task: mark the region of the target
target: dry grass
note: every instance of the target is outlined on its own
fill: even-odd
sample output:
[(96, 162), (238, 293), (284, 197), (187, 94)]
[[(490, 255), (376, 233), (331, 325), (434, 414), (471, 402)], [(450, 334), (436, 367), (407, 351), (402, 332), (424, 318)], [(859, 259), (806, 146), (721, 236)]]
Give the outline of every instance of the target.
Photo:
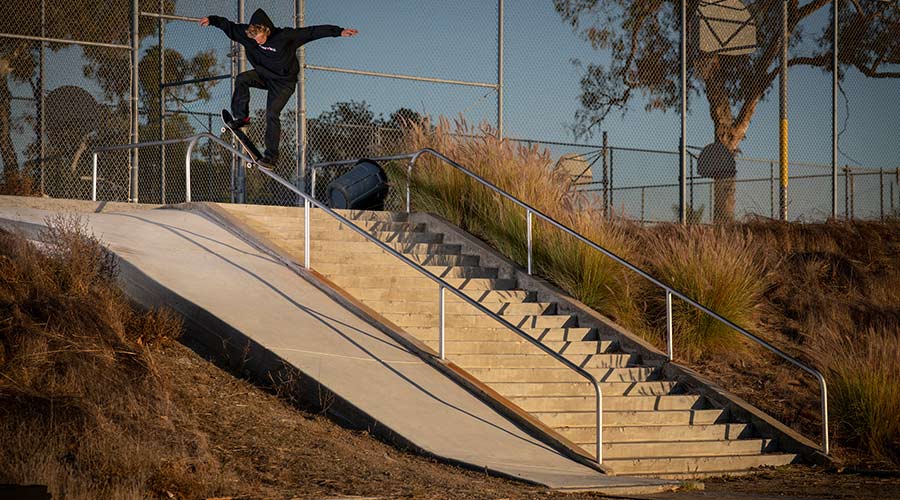
[[(487, 124), (474, 131), (461, 119), (453, 125), (443, 118), (437, 123), (412, 124), (405, 138), (404, 149), (409, 150), (431, 147), (460, 163), (497, 186), (620, 256), (628, 258), (635, 252), (622, 224), (610, 223), (583, 197), (573, 192), (567, 172), (555, 170), (548, 150), (499, 139)], [(425, 155), (417, 164), (412, 175), (412, 202), (417, 209), (436, 213), (483, 239), (507, 256), (522, 265), (527, 263), (525, 210), (499, 196), (462, 173)], [(627, 324), (636, 318), (632, 296), (635, 277), (608, 258), (535, 218), (533, 224), (533, 264), (535, 272), (552, 280), (579, 299)]]
[[(643, 259), (651, 273), (664, 282), (736, 324), (751, 331), (757, 330), (764, 293), (769, 286), (766, 255), (749, 234), (712, 227), (662, 225), (641, 234), (645, 251)], [(740, 334), (725, 324), (677, 298), (673, 296), (673, 316), (674, 347), (679, 359), (690, 361), (706, 357), (716, 357), (739, 354), (745, 345)], [(645, 288), (645, 295), (648, 306), (648, 321), (659, 330), (665, 329), (665, 293), (654, 286)]]
[(852, 334), (842, 333), (824, 324), (812, 340), (813, 345), (811, 350), (820, 367), (824, 368), (830, 384), (830, 398), (835, 426), (835, 437), (845, 445), (869, 452), (878, 459), (900, 463), (900, 383), (900, 332), (896, 328), (874, 327)]
[(196, 443), (172, 442), (165, 437), (172, 433), (169, 387), (157, 369), (152, 348), (179, 335), (182, 323), (171, 313), (163, 310), (143, 312), (133, 310), (115, 283), (116, 259), (84, 227), (77, 218), (59, 216), (49, 221), (41, 250), (15, 234), (0, 233), (0, 432), (0, 482), (47, 484), (56, 498), (143, 498), (150, 484), (173, 476), (165, 471), (173, 462), (191, 455), (188, 445), (203, 453)]

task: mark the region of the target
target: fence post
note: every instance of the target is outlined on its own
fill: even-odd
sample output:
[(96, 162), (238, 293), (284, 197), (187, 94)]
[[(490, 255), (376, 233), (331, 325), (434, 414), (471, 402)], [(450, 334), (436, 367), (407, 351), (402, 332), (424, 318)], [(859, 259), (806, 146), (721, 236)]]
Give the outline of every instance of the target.
[[(164, 33), (165, 27), (165, 23), (162, 17), (164, 6), (164, 0), (159, 0), (158, 6), (160, 17), (158, 17), (158, 45), (159, 55), (158, 59), (159, 87), (159, 119), (160, 127), (159, 140), (164, 141), (166, 137), (166, 112), (165, 87), (163, 86), (165, 82), (165, 38)], [(160, 171), (161, 203), (166, 205), (166, 147), (164, 144), (160, 146)]]
[(774, 191), (774, 163), (770, 161), (770, 218), (775, 219)]
[(609, 149), (609, 207), (610, 205), (609, 214), (610, 219), (613, 215), (614, 207), (614, 187), (613, 174), (614, 170), (613, 153), (613, 149)]
[[(139, 0), (132, 0), (131, 11), (132, 16), (131, 25), (131, 81), (130, 97), (131, 121), (131, 141), (134, 145), (139, 142), (139, 109), (138, 104), (139, 82), (139, 17), (140, 11)], [(130, 172), (129, 187), (130, 201), (137, 203), (139, 198), (138, 187), (139, 187), (138, 176), (139, 148), (134, 148), (131, 153), (132, 161)]]
[(853, 220), (855, 219), (855, 198), (854, 175), (852, 174), (852, 170), (849, 171), (850, 193), (850, 219)]
[[(641, 186), (641, 202), (640, 221), (642, 225), (644, 221), (645, 211), (645, 187)], [(686, 224), (686, 210), (682, 210), (683, 217), (682, 224)]]
[(602, 137), (602, 203), (604, 215), (608, 215), (609, 211), (608, 201), (608, 159), (609, 153), (607, 132), (603, 130)]
[[(246, 203), (246, 168), (243, 160), (238, 157), (236, 161), (236, 175), (237, 203)], [(237, 73), (243, 73), (246, 69), (246, 56), (241, 45), (236, 44), (237, 56)], [(245, 24), (245, 0), (237, 0), (238, 16), (238, 24)]]
[(879, 168), (879, 173), (880, 195), (879, 199), (880, 205), (880, 219), (883, 221), (885, 217), (884, 210), (884, 201), (883, 197), (884, 193), (884, 189), (883, 168)]
[[(39, 74), (40, 86), (39, 93), (39, 137), (40, 181), (40, 191), (42, 195), (46, 195), (45, 170), (46, 146), (46, 139), (45, 135), (46, 127), (46, 104), (45, 100), (46, 86), (45, 73), (46, 63), (46, 42), (42, 41), (40, 47)], [(41, 36), (46, 38), (46, 0), (42, 0), (41, 5)]]
[(832, 27), (833, 31), (832, 42), (832, 118), (832, 182), (832, 209), (831, 218), (837, 219), (837, 195), (838, 129), (837, 109), (838, 103), (838, 85), (839, 71), (838, 52), (839, 30), (838, 22), (839, 10), (838, 0), (832, 0)]
[(849, 198), (850, 194), (849, 175), (849, 169), (846, 163), (843, 168), (845, 176), (845, 220), (850, 220)]
[[(308, 178), (306, 155), (307, 128), (306, 111), (305, 60), (305, 47), (301, 46), (298, 52), (300, 71), (298, 76), (297, 91), (297, 98), (295, 102), (295, 121), (296, 163), (296, 173), (298, 185), (302, 181), (304, 185), (302, 191), (306, 192), (305, 184)], [(305, 26), (305, 0), (296, 0), (295, 5), (295, 13), (294, 26), (299, 29)]]
[(498, 59), (497, 66), (497, 132), (498, 138), (503, 138), (503, 98), (504, 62), (504, 0), (498, 0), (498, 44), (497, 55)]
[(698, 222), (694, 214), (694, 160), (693, 156), (689, 156), (689, 163), (690, 172), (689, 183), (690, 181), (689, 188), (690, 203), (691, 213), (691, 218), (693, 222)]
[(890, 216), (895, 216), (894, 192), (894, 184), (893, 182), (889, 184), (890, 190)]
[[(687, 215), (686, 204), (686, 158), (687, 154), (686, 143), (687, 82), (687, 47), (686, 40), (687, 36), (686, 13), (686, 0), (681, 0), (680, 5), (680, 113), (681, 128), (679, 150), (679, 221), (683, 226), (686, 222)], [(642, 223), (643, 221), (643, 189), (642, 191)]]

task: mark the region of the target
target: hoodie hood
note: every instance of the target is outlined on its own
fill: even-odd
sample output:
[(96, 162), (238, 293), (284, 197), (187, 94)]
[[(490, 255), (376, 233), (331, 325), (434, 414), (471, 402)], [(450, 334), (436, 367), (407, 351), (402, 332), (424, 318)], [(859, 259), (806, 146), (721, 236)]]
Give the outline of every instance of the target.
[(274, 25), (269, 17), (263, 9), (260, 8), (255, 10), (250, 19), (249, 24), (254, 25), (260, 25), (267, 26), (271, 30), (275, 29)]

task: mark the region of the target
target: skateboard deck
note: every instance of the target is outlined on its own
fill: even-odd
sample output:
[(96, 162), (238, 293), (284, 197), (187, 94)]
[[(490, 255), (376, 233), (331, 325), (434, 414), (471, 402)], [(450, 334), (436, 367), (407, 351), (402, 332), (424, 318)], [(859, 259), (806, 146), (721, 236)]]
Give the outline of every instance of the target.
[(229, 130), (241, 146), (247, 155), (253, 160), (252, 165), (256, 166), (260, 166), (258, 162), (262, 155), (249, 137), (240, 129), (234, 129), (228, 126), (228, 123), (234, 119), (228, 110), (223, 109), (221, 113), (224, 125), (223, 123), (222, 132)]

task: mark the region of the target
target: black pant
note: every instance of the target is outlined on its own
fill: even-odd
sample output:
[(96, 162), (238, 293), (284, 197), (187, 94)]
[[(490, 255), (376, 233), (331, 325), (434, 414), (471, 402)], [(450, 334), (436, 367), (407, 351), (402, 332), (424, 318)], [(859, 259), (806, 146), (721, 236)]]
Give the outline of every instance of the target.
[(234, 93), (232, 97), (231, 110), (234, 119), (241, 119), (249, 117), (250, 87), (267, 90), (265, 149), (264, 156), (274, 159), (278, 157), (281, 132), (280, 114), (295, 90), (297, 84), (290, 82), (283, 83), (266, 81), (259, 77), (255, 69), (241, 73), (236, 77)]

